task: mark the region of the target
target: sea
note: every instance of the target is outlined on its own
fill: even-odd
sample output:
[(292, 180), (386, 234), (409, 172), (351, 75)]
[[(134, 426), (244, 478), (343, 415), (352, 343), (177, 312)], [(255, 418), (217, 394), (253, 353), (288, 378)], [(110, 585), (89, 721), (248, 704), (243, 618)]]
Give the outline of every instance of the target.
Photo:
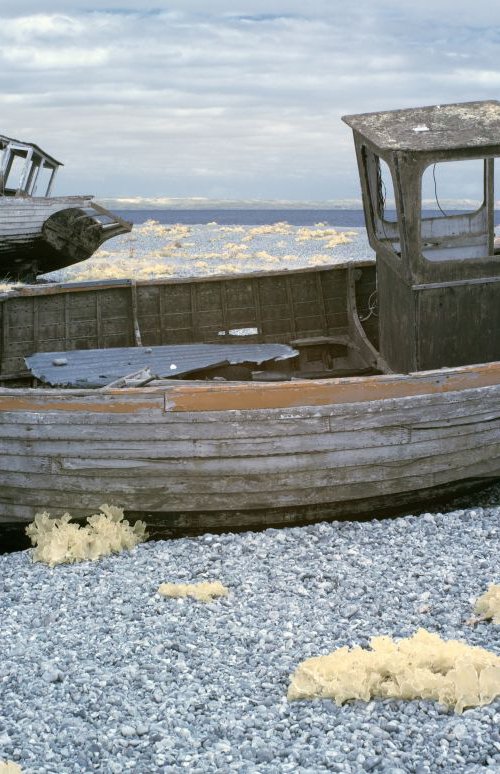
[[(319, 223), (324, 223), (331, 227), (346, 228), (361, 228), (365, 226), (364, 214), (362, 210), (337, 209), (234, 209), (147, 209), (113, 210), (119, 215), (135, 224), (143, 223), (148, 220), (154, 220), (162, 224), (182, 224), (189, 225), (215, 223), (222, 225), (265, 225), (280, 222), (285, 222), (295, 226), (313, 226)], [(422, 210), (423, 217), (442, 217), (443, 213), (438, 210)], [(396, 220), (396, 211), (386, 210), (388, 220)], [(459, 214), (464, 211), (456, 210), (448, 210), (447, 214), (452, 215)], [(500, 212), (498, 212), (496, 222), (500, 223)]]

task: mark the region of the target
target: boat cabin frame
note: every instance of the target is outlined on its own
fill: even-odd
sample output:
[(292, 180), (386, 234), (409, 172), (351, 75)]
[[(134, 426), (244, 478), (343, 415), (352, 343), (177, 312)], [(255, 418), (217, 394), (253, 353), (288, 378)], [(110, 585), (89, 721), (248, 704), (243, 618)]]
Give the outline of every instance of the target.
[[(0, 134), (0, 197), (24, 197), (37, 195), (43, 197), (50, 197), (57, 171), (62, 164), (41, 149), (35, 144), (23, 142)], [(41, 178), (41, 173), (45, 171), (49, 172), (44, 182), (42, 190), (37, 191)]]
[[(407, 372), (500, 360), (500, 256), (494, 253), (494, 159), (500, 157), (500, 101), (483, 101), (345, 116), (343, 120), (353, 129), (368, 237), (377, 257), (377, 280), (381, 355), (394, 371)], [(483, 159), (483, 200), (474, 212), (427, 217), (422, 214), (422, 179), (426, 170), (437, 163)], [(397, 218), (395, 222), (386, 217), (381, 161), (387, 165), (392, 180)]]

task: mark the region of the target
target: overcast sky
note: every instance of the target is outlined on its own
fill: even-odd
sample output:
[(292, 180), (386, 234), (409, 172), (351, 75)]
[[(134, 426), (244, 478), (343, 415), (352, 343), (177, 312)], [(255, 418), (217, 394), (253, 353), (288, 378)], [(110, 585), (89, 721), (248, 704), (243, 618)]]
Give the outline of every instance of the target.
[[(115, 0), (1, 0), (0, 7), (0, 133), (35, 142), (66, 164), (60, 174), (56, 193), (94, 193), (100, 196), (156, 196), (309, 200), (358, 198), (359, 190), (350, 130), (339, 120), (342, 114), (500, 97), (500, 5), (494, 2), (455, 0), (357, 0), (355, 4), (337, 0), (190, 0), (148, 3)], [(466, 174), (460, 196), (472, 195), (477, 188)]]

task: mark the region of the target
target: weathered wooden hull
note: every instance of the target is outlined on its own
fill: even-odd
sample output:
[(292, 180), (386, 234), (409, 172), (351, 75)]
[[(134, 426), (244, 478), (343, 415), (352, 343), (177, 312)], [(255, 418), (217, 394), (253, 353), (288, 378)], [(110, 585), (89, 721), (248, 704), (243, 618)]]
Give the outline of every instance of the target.
[(0, 521), (7, 522), (29, 520), (40, 510), (86, 516), (104, 502), (115, 503), (134, 515), (140, 513), (183, 530), (238, 528), (313, 518), (354, 516), (397, 504), (402, 508), (422, 501), (422, 494), (436, 495), (500, 476), (500, 363), (417, 374), (265, 384), (178, 383), (164, 387), (112, 390), (108, 392), (0, 389)]
[(120, 219), (110, 222), (109, 226), (103, 226), (92, 218), (108, 212), (98, 205), (96, 210), (91, 196), (49, 197), (0, 197), (0, 277), (11, 280), (29, 280), (39, 274), (58, 269), (86, 259), (107, 239), (130, 230), (131, 226)]
[[(0, 388), (0, 522), (29, 521), (38, 511), (86, 516), (106, 501), (180, 532), (233, 529), (326, 518), (343, 518), (407, 508), (500, 476), (500, 362), (405, 375), (392, 374), (330, 379), (301, 378), (283, 382), (175, 381), (160, 378), (147, 386), (80, 390), (22, 386), (31, 383), (24, 358), (34, 352), (60, 352), (85, 349), (106, 348), (202, 342), (242, 341), (234, 329), (247, 328), (247, 342), (286, 342), (323, 336), (352, 338), (355, 352), (364, 344), (353, 306), (366, 310), (374, 288), (374, 264), (369, 262), (314, 269), (223, 277), (136, 282), (114, 281), (23, 288), (0, 296), (0, 380), (7, 386)], [(376, 324), (364, 314), (366, 335), (376, 344)], [(341, 368), (346, 358), (341, 351), (338, 362)], [(367, 338), (365, 347), (368, 359), (371, 351)]]

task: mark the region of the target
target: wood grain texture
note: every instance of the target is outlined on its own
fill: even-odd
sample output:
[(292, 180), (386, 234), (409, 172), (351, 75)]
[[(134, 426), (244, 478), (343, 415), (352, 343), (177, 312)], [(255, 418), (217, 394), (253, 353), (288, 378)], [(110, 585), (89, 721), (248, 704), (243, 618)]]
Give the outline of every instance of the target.
[(0, 390), (0, 403), (17, 398), (18, 404), (0, 413), (0, 521), (31, 519), (37, 511), (89, 513), (105, 501), (116, 503), (128, 511), (155, 514), (193, 513), (211, 513), (205, 524), (220, 524), (217, 513), (234, 514), (226, 523), (236, 527), (257, 510), (272, 511), (282, 508), (309, 510), (329, 503), (337, 514), (365, 510), (385, 497), (388, 504), (395, 495), (411, 504), (420, 490), (446, 488), (468, 480), (500, 476), (500, 386), (495, 384), (456, 392), (441, 391), (358, 403), (344, 403), (260, 410), (171, 412), (162, 410), (168, 390), (118, 390), (112, 395), (75, 391)]
[(8, 256), (14, 258), (19, 255), (19, 249), (24, 246), (28, 246), (33, 249), (41, 246), (42, 227), (44, 223), (51, 215), (68, 207), (84, 207), (91, 203), (92, 197), (66, 197), (30, 199), (16, 198), (0, 198), (0, 257), (5, 260)]
[[(89, 257), (101, 243), (113, 236), (130, 231), (132, 225), (119, 218), (115, 218), (106, 210), (93, 202), (91, 196), (69, 197), (14, 197), (0, 196), (0, 276), (12, 280), (19, 279), (30, 282), (38, 274), (61, 268)], [(109, 223), (101, 224), (96, 217), (100, 214), (107, 215)]]

